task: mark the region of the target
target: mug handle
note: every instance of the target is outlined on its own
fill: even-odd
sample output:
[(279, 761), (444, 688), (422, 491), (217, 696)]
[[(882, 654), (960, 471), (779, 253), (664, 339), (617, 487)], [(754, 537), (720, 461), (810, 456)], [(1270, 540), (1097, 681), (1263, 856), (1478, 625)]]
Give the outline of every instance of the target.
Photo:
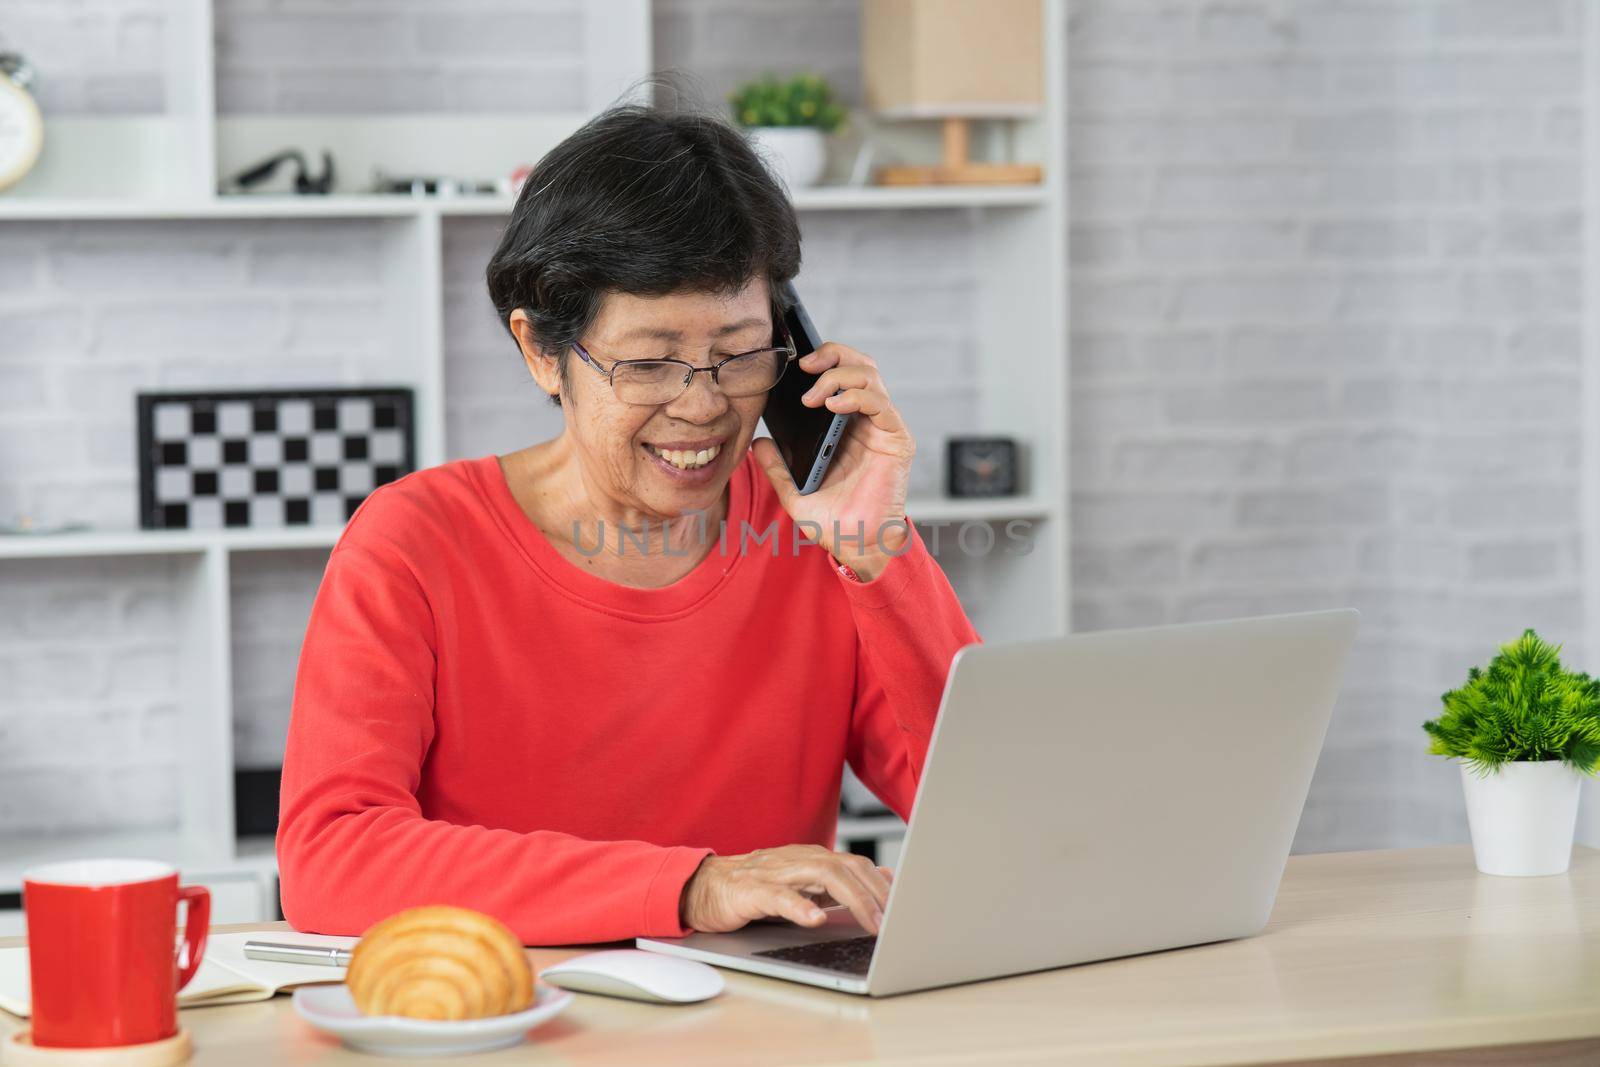
[(202, 886), (185, 886), (178, 889), (178, 901), (187, 903), (183, 943), (178, 953), (178, 963), (179, 971), (177, 989), (182, 990), (194, 976), (202, 962), (204, 948), (208, 937), (211, 902), (208, 890)]

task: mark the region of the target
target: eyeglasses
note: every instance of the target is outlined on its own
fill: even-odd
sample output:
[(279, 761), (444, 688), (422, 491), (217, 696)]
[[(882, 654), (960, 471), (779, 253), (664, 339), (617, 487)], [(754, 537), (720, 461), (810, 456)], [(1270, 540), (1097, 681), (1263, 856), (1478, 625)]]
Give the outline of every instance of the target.
[(606, 378), (618, 399), (625, 403), (646, 406), (656, 406), (671, 402), (688, 390), (696, 374), (706, 373), (728, 398), (755, 396), (771, 390), (798, 355), (786, 328), (780, 327), (785, 344), (730, 356), (708, 367), (698, 367), (678, 359), (646, 359), (613, 361), (608, 370), (577, 341), (571, 345), (580, 359)]

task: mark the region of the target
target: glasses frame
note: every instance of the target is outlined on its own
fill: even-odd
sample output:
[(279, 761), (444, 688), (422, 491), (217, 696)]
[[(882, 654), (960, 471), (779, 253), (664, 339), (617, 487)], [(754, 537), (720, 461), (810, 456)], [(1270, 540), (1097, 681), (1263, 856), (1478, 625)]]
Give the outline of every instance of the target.
[(654, 404), (642, 404), (626, 401), (634, 406), (656, 406), (672, 402), (689, 390), (697, 373), (708, 373), (712, 383), (720, 390), (719, 371), (729, 362), (763, 351), (777, 351), (787, 353), (773, 382), (773, 387), (781, 380), (789, 365), (800, 357), (784, 318), (774, 309), (774, 318), (783, 340), (783, 345), (773, 345), (726, 357), (709, 366), (698, 367), (683, 360), (667, 357), (642, 359), (614, 360), (608, 369), (579, 342), (575, 340), (570, 345), (581, 360), (606, 379), (608, 385), (615, 391), (614, 376), (617, 368), (637, 364), (675, 364), (683, 367), (685, 371), (679, 391), (672, 397)]

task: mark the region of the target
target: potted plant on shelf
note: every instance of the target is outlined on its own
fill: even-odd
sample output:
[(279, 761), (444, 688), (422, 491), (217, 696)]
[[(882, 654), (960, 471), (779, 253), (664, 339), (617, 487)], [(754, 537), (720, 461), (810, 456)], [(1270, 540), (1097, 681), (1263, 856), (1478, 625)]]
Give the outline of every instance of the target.
[(1582, 779), (1595, 773), (1600, 760), (1600, 682), (1586, 674), (1564, 670), (1559, 661), (1560, 646), (1551, 646), (1528, 628), (1520, 638), (1504, 645), (1486, 668), (1471, 667), (1466, 684), (1442, 695), (1444, 713), (1422, 725), (1432, 739), (1429, 752), (1459, 759), (1477, 869), (1485, 874), (1531, 876), (1564, 873), (1569, 867)]
[(791, 190), (814, 185), (821, 176), (826, 160), (824, 136), (842, 129), (846, 118), (845, 108), (835, 101), (833, 90), (827, 81), (814, 73), (801, 73), (784, 82), (771, 73), (740, 88), (729, 96), (734, 120), (745, 129), (758, 152), (764, 155)]

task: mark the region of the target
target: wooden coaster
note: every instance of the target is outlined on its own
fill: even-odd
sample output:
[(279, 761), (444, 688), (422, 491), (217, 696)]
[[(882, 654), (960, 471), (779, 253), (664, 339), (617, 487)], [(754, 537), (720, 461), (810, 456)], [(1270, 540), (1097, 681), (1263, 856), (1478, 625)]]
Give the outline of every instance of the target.
[(0, 1067), (168, 1067), (185, 1062), (192, 1056), (193, 1049), (191, 1032), (181, 1026), (176, 1034), (167, 1039), (138, 1045), (89, 1048), (62, 1048), (42, 1047), (33, 1045), (31, 1027), (13, 1031), (0, 1047)]

